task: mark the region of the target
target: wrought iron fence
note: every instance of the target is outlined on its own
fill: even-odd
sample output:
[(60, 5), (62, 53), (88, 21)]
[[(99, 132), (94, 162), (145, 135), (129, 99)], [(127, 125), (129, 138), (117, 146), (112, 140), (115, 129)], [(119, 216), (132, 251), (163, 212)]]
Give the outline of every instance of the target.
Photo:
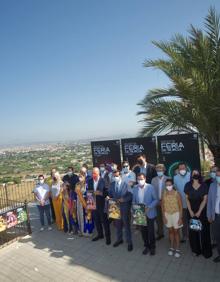
[(31, 233), (31, 229), (28, 208), (28, 202), (34, 201), (33, 188), (36, 182), (26, 182), (19, 184), (5, 184), (0, 186), (0, 247), (4, 246), (4, 245), (10, 241)]

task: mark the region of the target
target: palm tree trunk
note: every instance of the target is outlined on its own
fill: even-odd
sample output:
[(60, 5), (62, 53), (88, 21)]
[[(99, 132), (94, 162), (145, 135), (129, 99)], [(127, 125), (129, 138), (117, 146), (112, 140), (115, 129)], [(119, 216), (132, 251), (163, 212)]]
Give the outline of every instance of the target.
[(214, 161), (216, 166), (220, 168), (220, 145), (209, 145), (209, 149), (210, 149), (214, 157)]

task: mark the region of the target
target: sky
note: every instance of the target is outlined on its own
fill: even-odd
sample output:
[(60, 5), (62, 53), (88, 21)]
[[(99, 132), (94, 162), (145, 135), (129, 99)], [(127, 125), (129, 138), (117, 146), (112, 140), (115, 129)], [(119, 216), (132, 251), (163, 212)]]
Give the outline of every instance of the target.
[(9, 144), (27, 142), (60, 141), (92, 138), (122, 136), (136, 136), (142, 125), (138, 122), (141, 118), (135, 114), (141, 109), (136, 104), (145, 97), (149, 89), (168, 86), (170, 82), (160, 71), (142, 67), (144, 60), (160, 58), (164, 55), (152, 44), (152, 40), (168, 40), (176, 33), (187, 34), (190, 24), (201, 27), (210, 6), (214, 6), (220, 12), (220, 1), (198, 0), (153, 0), (7, 0), (0, 0), (0, 7), (0, 144)]

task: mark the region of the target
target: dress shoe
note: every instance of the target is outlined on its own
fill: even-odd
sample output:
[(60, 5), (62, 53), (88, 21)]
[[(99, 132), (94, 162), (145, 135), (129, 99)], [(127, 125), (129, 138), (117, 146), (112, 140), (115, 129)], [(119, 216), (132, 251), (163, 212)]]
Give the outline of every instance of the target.
[(220, 255), (216, 257), (216, 258), (212, 261), (216, 263), (220, 262)]
[(104, 238), (104, 236), (97, 236), (93, 238), (92, 241), (94, 242)]
[(142, 253), (143, 255), (147, 255), (149, 251), (149, 250), (146, 246)]
[(123, 240), (119, 240), (121, 241), (116, 241), (113, 245), (113, 247), (117, 247), (121, 244), (123, 244)]
[(111, 239), (106, 239), (106, 245), (110, 245), (111, 243)]
[(130, 253), (133, 249), (133, 245), (132, 244), (128, 244), (128, 250)]
[(151, 257), (152, 256), (155, 255), (156, 251), (155, 253), (155, 249), (151, 249), (150, 252)]

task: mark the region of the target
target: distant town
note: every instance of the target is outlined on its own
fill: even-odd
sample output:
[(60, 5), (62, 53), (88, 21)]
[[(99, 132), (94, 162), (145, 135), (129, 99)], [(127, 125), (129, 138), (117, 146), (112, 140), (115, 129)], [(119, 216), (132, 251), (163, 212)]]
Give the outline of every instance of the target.
[(48, 175), (50, 173), (50, 169), (54, 167), (58, 169), (61, 174), (65, 173), (68, 166), (73, 166), (76, 172), (78, 171), (83, 163), (85, 163), (89, 166), (93, 165), (92, 164), (92, 160), (90, 142), (88, 141), (79, 141), (75, 142), (61, 143), (32, 144), (34, 145), (12, 146), (8, 147), (0, 148), (0, 183), (6, 183), (11, 182), (16, 183), (20, 183), (23, 181), (28, 181), (36, 179), (37, 175), (41, 173)]

